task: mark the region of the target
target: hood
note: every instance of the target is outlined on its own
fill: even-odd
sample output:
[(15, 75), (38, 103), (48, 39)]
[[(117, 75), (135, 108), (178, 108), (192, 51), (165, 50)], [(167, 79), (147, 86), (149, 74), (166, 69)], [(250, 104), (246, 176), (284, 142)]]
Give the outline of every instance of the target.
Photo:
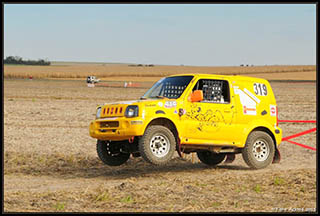
[(145, 107), (152, 106), (160, 106), (160, 107), (164, 106), (166, 100), (170, 101), (173, 99), (147, 99), (145, 100), (140, 100), (124, 101), (108, 103), (106, 103), (102, 106), (101, 107), (101, 118), (110, 117), (121, 117), (125, 115), (125, 113), (127, 106), (132, 105), (147, 106)]

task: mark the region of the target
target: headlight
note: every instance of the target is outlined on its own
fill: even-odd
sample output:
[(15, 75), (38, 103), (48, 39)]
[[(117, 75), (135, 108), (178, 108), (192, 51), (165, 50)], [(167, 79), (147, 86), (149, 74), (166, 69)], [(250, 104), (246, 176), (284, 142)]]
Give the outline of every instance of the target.
[(125, 116), (129, 118), (133, 117), (137, 117), (139, 114), (139, 109), (137, 105), (131, 105), (127, 107), (125, 112)]
[(101, 107), (99, 107), (97, 108), (96, 119), (99, 119), (101, 115)]

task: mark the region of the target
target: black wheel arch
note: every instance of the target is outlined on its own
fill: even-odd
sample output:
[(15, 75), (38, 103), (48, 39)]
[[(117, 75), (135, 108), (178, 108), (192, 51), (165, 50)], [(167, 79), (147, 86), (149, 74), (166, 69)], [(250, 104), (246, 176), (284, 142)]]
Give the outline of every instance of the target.
[(270, 135), (273, 140), (273, 141), (275, 145), (276, 148), (277, 146), (276, 140), (274, 135), (268, 128), (264, 127), (257, 127), (253, 129), (249, 134), (253, 132), (254, 131), (262, 131)]
[(174, 134), (176, 141), (177, 144), (178, 142), (179, 134), (176, 126), (170, 119), (162, 117), (158, 117), (160, 118), (156, 118), (149, 122), (149, 124), (145, 127), (148, 128), (149, 126), (156, 125), (160, 125), (166, 127)]

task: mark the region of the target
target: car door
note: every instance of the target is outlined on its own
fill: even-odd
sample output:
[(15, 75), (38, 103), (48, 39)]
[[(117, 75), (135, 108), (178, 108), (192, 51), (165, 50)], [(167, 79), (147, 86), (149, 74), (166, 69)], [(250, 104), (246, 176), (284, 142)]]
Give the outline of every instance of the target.
[(199, 102), (187, 102), (185, 116), (186, 130), (187, 132), (186, 139), (188, 143), (197, 144), (233, 144), (232, 131), (233, 126), (232, 124), (234, 117), (234, 105), (231, 99), (231, 95), (229, 82), (227, 80), (211, 79), (199, 79), (191, 91), (202, 90), (203, 94), (203, 100)]

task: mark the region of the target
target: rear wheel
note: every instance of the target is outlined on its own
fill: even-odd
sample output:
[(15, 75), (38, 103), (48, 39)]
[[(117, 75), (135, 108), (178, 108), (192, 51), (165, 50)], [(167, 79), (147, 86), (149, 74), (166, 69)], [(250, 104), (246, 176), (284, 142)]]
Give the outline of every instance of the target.
[(261, 169), (266, 167), (272, 163), (274, 157), (275, 151), (274, 143), (273, 140), (270, 135), (262, 131), (254, 131), (248, 136), (247, 141), (245, 147), (242, 151), (242, 155), (244, 160), (249, 167), (253, 169)]
[(98, 140), (97, 143), (97, 153), (101, 161), (110, 166), (119, 166), (126, 162), (129, 159), (130, 155), (129, 153), (125, 153), (121, 152), (121, 148), (119, 144), (111, 141), (106, 141)]
[(174, 136), (172, 132), (166, 127), (159, 125), (154, 125), (147, 128), (144, 134), (139, 141), (139, 150), (142, 157), (148, 162), (157, 165), (162, 165), (167, 163), (172, 157), (174, 153), (176, 146), (176, 141)]
[(197, 154), (198, 157), (201, 162), (210, 166), (214, 166), (221, 163), (224, 159), (225, 159), (226, 155), (221, 153), (222, 154), (218, 154), (210, 151), (198, 151)]

